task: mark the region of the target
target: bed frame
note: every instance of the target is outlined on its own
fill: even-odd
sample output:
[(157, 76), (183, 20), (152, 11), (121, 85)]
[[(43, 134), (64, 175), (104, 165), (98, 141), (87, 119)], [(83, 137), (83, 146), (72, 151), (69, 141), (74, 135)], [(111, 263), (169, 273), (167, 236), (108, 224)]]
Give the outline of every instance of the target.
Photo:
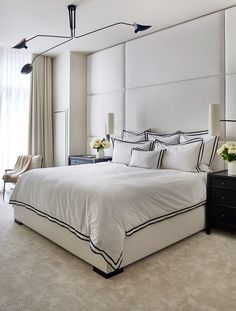
[(106, 278), (108, 278), (123, 271), (124, 267), (132, 263), (172, 244), (179, 241), (204, 229), (205, 227), (205, 206), (201, 206), (190, 211), (151, 225), (137, 232), (131, 236), (125, 238), (123, 261), (119, 270), (114, 271), (105, 261), (101, 255), (94, 254), (90, 249), (89, 242), (81, 240), (69, 231), (56, 223), (52, 222), (21, 206), (14, 206), (14, 214), (15, 222), (19, 224), (23, 224), (34, 230), (65, 249), (92, 265), (94, 271), (100, 274)]

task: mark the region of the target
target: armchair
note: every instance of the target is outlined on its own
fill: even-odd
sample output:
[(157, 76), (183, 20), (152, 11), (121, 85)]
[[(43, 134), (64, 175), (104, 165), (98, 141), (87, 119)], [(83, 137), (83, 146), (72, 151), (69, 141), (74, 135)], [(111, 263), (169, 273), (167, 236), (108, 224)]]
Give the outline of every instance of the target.
[(7, 182), (10, 183), (16, 184), (17, 181), (20, 175), (29, 170), (42, 167), (43, 157), (40, 155), (34, 155), (36, 156), (28, 155), (21, 155), (17, 157), (17, 160), (13, 169), (5, 169), (5, 173), (2, 178), (4, 182), (3, 191), (3, 200), (5, 196), (5, 187)]

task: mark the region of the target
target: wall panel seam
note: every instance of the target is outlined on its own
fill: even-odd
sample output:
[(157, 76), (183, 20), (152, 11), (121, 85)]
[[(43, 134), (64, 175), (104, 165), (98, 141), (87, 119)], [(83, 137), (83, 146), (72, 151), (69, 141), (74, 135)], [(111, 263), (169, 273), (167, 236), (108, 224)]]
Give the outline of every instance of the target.
[(157, 83), (145, 85), (134, 87), (127, 87), (126, 90), (132, 90), (146, 88), (148, 87), (161, 86), (165, 85), (176, 84), (191, 81), (204, 79), (215, 78), (219, 77), (220, 78), (224, 77), (226, 75), (223, 73), (221, 74), (211, 75), (198, 77), (194, 78), (185, 79), (181, 80), (169, 81), (170, 82)]

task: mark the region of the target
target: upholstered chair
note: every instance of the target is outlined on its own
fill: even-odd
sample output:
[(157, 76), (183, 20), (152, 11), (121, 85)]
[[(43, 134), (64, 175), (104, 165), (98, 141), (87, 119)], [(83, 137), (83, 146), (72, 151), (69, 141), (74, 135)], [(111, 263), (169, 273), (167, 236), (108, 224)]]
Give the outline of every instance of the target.
[(35, 156), (29, 155), (21, 155), (17, 157), (17, 160), (13, 169), (6, 169), (4, 174), (2, 178), (4, 182), (3, 193), (3, 199), (5, 195), (5, 187), (7, 182), (10, 183), (16, 184), (17, 181), (20, 175), (29, 170), (42, 167), (43, 157), (40, 155), (33, 155)]

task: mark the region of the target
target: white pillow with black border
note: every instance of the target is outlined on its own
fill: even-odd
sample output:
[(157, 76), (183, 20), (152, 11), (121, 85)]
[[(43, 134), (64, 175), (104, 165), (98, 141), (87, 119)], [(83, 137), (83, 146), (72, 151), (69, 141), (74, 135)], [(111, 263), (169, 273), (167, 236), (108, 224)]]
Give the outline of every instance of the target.
[(171, 169), (184, 171), (189, 172), (199, 172), (200, 170), (199, 165), (201, 161), (202, 156), (204, 147), (203, 143), (203, 139), (199, 138), (194, 139), (175, 145), (167, 144), (161, 141), (157, 140), (154, 143), (154, 150), (159, 150), (166, 149), (166, 152), (164, 154), (161, 169)]
[(200, 170), (206, 172), (210, 172), (211, 170), (211, 166), (215, 156), (217, 149), (219, 140), (219, 136), (211, 136), (209, 135), (207, 129), (206, 131), (186, 132), (181, 132), (180, 138), (180, 142), (185, 142), (192, 139), (197, 138), (202, 138), (204, 143), (204, 150), (201, 162), (199, 166)]
[(176, 132), (168, 134), (160, 134), (152, 132), (147, 132), (146, 134), (148, 142), (149, 141), (161, 140), (162, 141), (166, 143), (173, 144), (178, 144), (180, 141), (180, 135), (179, 131)]
[(113, 151), (112, 162), (117, 163), (122, 163), (128, 165), (130, 164), (132, 149), (135, 148), (140, 148), (146, 150), (150, 150), (151, 146), (151, 142), (146, 141), (138, 142), (133, 142), (125, 141), (115, 138), (112, 139), (113, 145)]
[(140, 133), (136, 133), (129, 131), (123, 130), (121, 135), (122, 139), (122, 140), (126, 141), (135, 142), (146, 141), (147, 139), (146, 133), (152, 129), (148, 129)]
[(132, 150), (132, 154), (130, 164), (131, 167), (136, 167), (150, 169), (160, 169), (163, 157), (165, 150), (157, 150), (149, 151), (138, 148), (133, 148)]

